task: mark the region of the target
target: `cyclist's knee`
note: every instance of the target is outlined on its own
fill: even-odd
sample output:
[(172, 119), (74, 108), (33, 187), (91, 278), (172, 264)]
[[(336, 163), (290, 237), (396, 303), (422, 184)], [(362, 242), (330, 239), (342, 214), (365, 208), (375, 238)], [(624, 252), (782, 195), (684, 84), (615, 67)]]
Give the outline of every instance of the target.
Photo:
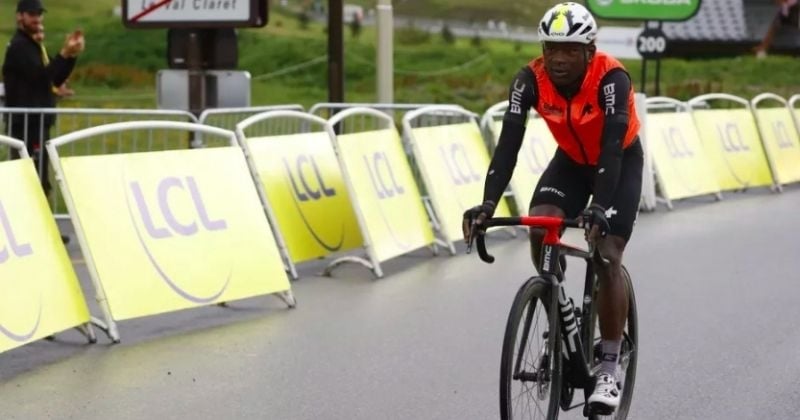
[(622, 258), (625, 247), (625, 240), (621, 237), (610, 235), (599, 242), (597, 249), (600, 257), (607, 261), (611, 269), (616, 268), (620, 266), (622, 262)]

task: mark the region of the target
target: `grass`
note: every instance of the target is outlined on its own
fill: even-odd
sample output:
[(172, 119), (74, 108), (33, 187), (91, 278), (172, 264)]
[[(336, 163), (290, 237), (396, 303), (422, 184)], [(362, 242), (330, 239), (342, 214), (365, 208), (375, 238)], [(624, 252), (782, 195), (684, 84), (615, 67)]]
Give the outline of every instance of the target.
[[(155, 73), (166, 66), (166, 34), (164, 30), (128, 30), (123, 27), (119, 17), (112, 16), (111, 10), (120, 4), (118, 0), (60, 0), (51, 5), (46, 16), (47, 46), (51, 52), (58, 51), (63, 36), (78, 25), (86, 32), (87, 47), (70, 81), (77, 96), (61, 102), (60, 107), (155, 108)], [(540, 52), (539, 45), (482, 39), (477, 46), (472, 39), (457, 39), (454, 44), (448, 44), (440, 34), (427, 34), (411, 30), (396, 30), (395, 35), (395, 103), (455, 103), (479, 113), (507, 96), (508, 85), (517, 70)], [(239, 69), (252, 73), (252, 105), (300, 104), (307, 108), (318, 102), (327, 102), (327, 34), (322, 23), (310, 22), (304, 27), (295, 10), (276, 7), (273, 1), (269, 25), (263, 28), (239, 30)], [(751, 57), (707, 60), (663, 60), (661, 94), (683, 99), (712, 91), (722, 91), (748, 98), (768, 90), (784, 96), (800, 92), (800, 61), (787, 57), (770, 57), (761, 61)], [(375, 28), (365, 26), (357, 38), (345, 27), (345, 100), (351, 102), (375, 102)], [(552, 2), (534, 1), (528, 2), (494, 1), (490, 10), (477, 0), (461, 0), (456, 8), (452, 0), (428, 0), (424, 8), (417, 8), (423, 0), (395, 2), (395, 13), (402, 14), (410, 10), (424, 10), (434, 17), (445, 13), (451, 17), (479, 16), (484, 21), (500, 13), (518, 18), (519, 22), (508, 19), (509, 23), (528, 23)], [(625, 61), (637, 89), (641, 86), (641, 62)], [(0, 42), (5, 42), (13, 32), (13, 14), (0, 23)], [(651, 66), (649, 92), (653, 94)], [(372, 6), (375, 0), (360, 2)]]

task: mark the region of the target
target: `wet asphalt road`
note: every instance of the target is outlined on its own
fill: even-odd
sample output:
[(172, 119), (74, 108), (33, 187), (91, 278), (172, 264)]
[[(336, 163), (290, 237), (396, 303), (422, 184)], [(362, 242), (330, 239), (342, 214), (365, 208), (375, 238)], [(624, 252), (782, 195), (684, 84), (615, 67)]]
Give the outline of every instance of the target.
[[(112, 346), (102, 334), (97, 345), (86, 345), (82, 337), (72, 330), (58, 335), (56, 342), (42, 341), (0, 355), (0, 419), (498, 419), (498, 371), (505, 318), (517, 288), (530, 273), (526, 241), (497, 235), (489, 244), (498, 261), (490, 267), (471, 255), (433, 257), (424, 249), (386, 264), (386, 278), (374, 281), (363, 267), (343, 266), (330, 278), (318, 277), (320, 263), (302, 266), (303, 279), (292, 284), (299, 307), (290, 311), (275, 297), (261, 297), (234, 303), (228, 308), (210, 307), (119, 323), (123, 343)], [(625, 260), (633, 276), (638, 301), (640, 328), (640, 359), (631, 419), (794, 419), (800, 411), (800, 334), (796, 325), (800, 316), (800, 186), (795, 186), (778, 195), (761, 190), (728, 195), (722, 203), (703, 198), (677, 204), (676, 210), (641, 215)], [(581, 264), (572, 263), (568, 271), (569, 293), (579, 294)], [(76, 264), (86, 293), (93, 296), (84, 265)], [(566, 419), (581, 418), (578, 410), (561, 415)]]

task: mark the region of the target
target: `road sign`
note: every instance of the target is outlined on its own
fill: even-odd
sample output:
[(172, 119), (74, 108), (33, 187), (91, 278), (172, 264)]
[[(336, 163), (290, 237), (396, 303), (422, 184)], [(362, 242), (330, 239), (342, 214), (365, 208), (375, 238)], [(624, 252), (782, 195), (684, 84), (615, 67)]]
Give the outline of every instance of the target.
[(701, 0), (587, 0), (586, 4), (590, 11), (597, 17), (605, 19), (657, 20), (660, 21), (682, 21), (687, 20), (696, 14), (700, 7)]
[(206, 28), (229, 27), (256, 27), (263, 26), (267, 23), (268, 15), (268, 0), (122, 0), (123, 22), (128, 28)]
[(637, 50), (642, 57), (646, 59), (658, 58), (662, 57), (667, 47), (667, 39), (661, 28), (650, 28), (646, 27), (639, 35), (637, 38)]

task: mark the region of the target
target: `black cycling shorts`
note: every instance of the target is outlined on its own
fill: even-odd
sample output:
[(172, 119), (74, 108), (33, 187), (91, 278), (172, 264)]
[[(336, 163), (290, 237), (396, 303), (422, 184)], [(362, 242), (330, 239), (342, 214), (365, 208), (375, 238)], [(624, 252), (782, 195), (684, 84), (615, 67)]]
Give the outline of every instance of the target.
[[(568, 157), (562, 150), (558, 149), (540, 179), (531, 200), (530, 209), (536, 205), (549, 204), (560, 208), (568, 218), (576, 218), (588, 204), (594, 184), (595, 166), (578, 164)], [(609, 234), (622, 237), (627, 242), (630, 238), (638, 212), (641, 196), (643, 161), (643, 149), (638, 139), (624, 150), (619, 180), (611, 205), (607, 210), (607, 214), (610, 227)]]

